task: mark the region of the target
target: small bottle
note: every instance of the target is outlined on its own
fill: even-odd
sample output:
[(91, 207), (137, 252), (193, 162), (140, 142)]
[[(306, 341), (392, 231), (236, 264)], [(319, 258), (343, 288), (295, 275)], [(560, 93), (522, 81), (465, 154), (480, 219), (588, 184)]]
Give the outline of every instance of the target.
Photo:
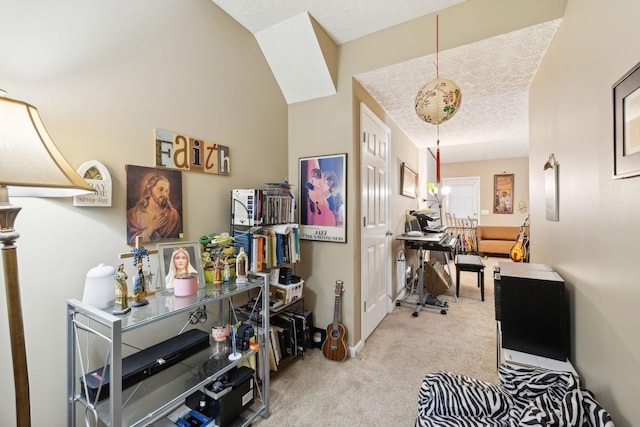
[(245, 252), (243, 247), (241, 247), (236, 259), (236, 283), (246, 283), (247, 279), (248, 263), (248, 257)]

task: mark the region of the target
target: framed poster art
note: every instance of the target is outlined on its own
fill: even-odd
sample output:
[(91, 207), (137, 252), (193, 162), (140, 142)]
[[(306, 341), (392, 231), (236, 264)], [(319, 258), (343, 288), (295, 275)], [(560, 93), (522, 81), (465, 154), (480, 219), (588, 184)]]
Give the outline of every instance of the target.
[(514, 174), (496, 174), (494, 177), (494, 203), (493, 214), (513, 214), (513, 204), (514, 182)]
[(409, 166), (404, 161), (401, 166), (401, 170), (400, 179), (401, 186), (400, 190), (402, 195), (413, 198), (417, 198), (418, 179), (418, 175), (416, 171)]
[(613, 85), (614, 121), (614, 147), (613, 178), (626, 178), (640, 175), (640, 62)]
[(346, 235), (345, 221), (346, 215), (346, 153), (340, 154), (300, 158), (299, 162), (300, 198), (300, 239), (346, 243)]
[(158, 243), (157, 248), (161, 277), (162, 289), (173, 289), (173, 279), (176, 274), (197, 274), (199, 286), (203, 286), (205, 283), (204, 274), (201, 263), (201, 257), (200, 246), (198, 242), (181, 242), (179, 243)]

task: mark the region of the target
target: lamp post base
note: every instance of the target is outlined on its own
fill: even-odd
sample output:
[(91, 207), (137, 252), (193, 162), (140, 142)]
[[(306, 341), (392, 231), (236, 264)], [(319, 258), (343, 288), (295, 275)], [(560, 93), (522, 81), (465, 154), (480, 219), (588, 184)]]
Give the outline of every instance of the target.
[(16, 406), (16, 427), (27, 427), (31, 426), (30, 413), (30, 407), (29, 386), (23, 320), (21, 306), (17, 257), (15, 242), (19, 236), (14, 227), (14, 221), (21, 208), (12, 206), (9, 202), (7, 189), (3, 185), (0, 189), (0, 243), (2, 243), (2, 252), (6, 299), (13, 366)]

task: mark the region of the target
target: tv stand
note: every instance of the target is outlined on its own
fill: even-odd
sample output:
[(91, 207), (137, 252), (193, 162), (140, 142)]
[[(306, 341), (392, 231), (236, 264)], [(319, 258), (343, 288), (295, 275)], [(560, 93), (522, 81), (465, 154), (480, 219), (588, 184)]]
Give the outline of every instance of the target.
[(562, 361), (541, 356), (529, 353), (522, 352), (502, 347), (500, 322), (497, 322), (497, 366), (503, 363), (520, 366), (541, 368), (549, 370), (570, 372), (577, 378), (578, 374), (569, 359)]
[(500, 262), (494, 272), (495, 317), (497, 324), (497, 364), (503, 362), (549, 369), (569, 371), (577, 375), (575, 370), (568, 360), (569, 326), (568, 301), (562, 277), (550, 267), (544, 264)]

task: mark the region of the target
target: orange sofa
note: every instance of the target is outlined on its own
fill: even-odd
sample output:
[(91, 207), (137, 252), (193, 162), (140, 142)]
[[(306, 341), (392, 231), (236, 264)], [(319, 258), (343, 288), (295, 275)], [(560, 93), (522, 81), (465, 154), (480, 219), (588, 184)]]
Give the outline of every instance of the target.
[(480, 255), (493, 254), (506, 255), (508, 256), (517, 239), (520, 227), (516, 226), (477, 226), (478, 251)]

